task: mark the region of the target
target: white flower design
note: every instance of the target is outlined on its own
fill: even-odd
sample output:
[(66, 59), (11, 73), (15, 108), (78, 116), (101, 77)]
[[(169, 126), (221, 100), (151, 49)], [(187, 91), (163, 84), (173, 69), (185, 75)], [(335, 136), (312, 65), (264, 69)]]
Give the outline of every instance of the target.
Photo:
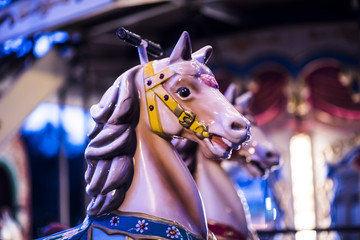
[(138, 223), (136, 225), (136, 231), (142, 233), (146, 230), (148, 230), (148, 226), (147, 228), (148, 223), (144, 220), (138, 220)]
[(180, 234), (179, 230), (174, 226), (170, 226), (172, 227), (168, 227), (167, 231), (166, 229), (167, 237), (171, 237), (171, 239), (176, 238), (178, 238)]
[(119, 217), (117, 216), (116, 216), (112, 217), (112, 219), (110, 221), (110, 225), (113, 226), (113, 225), (116, 226), (117, 226), (117, 225), (119, 222)]

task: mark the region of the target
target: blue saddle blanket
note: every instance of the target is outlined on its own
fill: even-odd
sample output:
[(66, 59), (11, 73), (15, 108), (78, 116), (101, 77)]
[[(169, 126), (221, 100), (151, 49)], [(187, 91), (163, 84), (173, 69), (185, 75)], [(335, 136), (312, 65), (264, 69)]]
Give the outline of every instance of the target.
[(142, 214), (131, 215), (118, 212), (114, 212), (100, 216), (87, 216), (82, 224), (73, 228), (40, 239), (43, 240), (118, 240), (125, 240), (127, 236), (136, 239), (146, 239), (146, 237), (155, 237), (159, 239), (188, 240), (199, 240), (202, 238), (191, 233), (175, 222), (162, 219)]

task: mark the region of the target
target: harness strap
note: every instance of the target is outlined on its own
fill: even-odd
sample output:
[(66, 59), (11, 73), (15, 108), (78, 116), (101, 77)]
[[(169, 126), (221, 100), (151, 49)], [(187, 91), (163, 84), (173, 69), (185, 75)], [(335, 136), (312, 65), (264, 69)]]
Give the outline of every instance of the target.
[(156, 95), (151, 92), (146, 92), (146, 96), (148, 109), (148, 113), (151, 127), (154, 132), (161, 134), (163, 134), (163, 130), (160, 121), (160, 117), (158, 111), (154, 111), (154, 109), (157, 109), (157, 106)]
[(146, 95), (149, 119), (151, 127), (153, 131), (159, 134), (164, 135), (160, 120), (159, 112), (157, 107), (156, 96), (168, 107), (179, 120), (179, 123), (184, 127), (189, 129), (200, 139), (202, 139), (210, 137), (207, 126), (197, 120), (196, 115), (189, 111), (184, 110), (184, 108), (163, 88), (162, 84), (176, 74), (167, 68), (160, 72), (155, 74), (151, 61), (145, 65), (144, 70), (144, 80)]

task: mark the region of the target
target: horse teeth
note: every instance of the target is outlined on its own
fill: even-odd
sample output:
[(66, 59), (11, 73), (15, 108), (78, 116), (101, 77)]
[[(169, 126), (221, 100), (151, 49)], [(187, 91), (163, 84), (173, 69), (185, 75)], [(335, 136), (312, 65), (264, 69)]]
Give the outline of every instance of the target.
[(232, 143), (228, 140), (227, 139), (222, 137), (222, 141), (230, 147), (232, 147)]

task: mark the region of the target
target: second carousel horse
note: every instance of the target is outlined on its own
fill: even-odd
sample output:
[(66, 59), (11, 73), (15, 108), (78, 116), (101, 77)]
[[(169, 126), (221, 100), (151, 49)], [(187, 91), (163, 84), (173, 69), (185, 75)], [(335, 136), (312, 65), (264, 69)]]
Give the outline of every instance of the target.
[[(251, 238), (256, 240), (257, 236), (250, 229), (250, 219), (247, 209), (247, 203), (240, 191), (221, 166), (219, 161), (205, 157), (202, 151), (201, 147), (197, 147), (197, 144), (186, 140), (175, 140), (173, 142), (184, 159), (190, 167), (199, 189), (204, 203), (209, 229), (216, 235), (217, 239), (238, 240)], [(240, 151), (234, 152), (230, 160), (239, 162), (253, 177), (261, 177), (274, 166), (279, 164), (279, 153), (267, 139), (258, 126), (252, 126), (251, 131), (252, 138), (248, 143), (241, 147)], [(245, 94), (237, 99), (236, 108), (243, 113), (249, 101), (249, 94)]]

